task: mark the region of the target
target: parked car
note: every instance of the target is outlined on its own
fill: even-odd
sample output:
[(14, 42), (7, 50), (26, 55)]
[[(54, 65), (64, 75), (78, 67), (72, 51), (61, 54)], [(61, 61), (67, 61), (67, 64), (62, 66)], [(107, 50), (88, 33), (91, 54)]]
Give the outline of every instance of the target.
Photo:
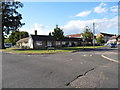
[(112, 48), (116, 48), (117, 46), (117, 44), (115, 43), (111, 43), (110, 46)]
[(12, 43), (5, 43), (4, 46), (6, 48), (10, 48), (12, 45)]

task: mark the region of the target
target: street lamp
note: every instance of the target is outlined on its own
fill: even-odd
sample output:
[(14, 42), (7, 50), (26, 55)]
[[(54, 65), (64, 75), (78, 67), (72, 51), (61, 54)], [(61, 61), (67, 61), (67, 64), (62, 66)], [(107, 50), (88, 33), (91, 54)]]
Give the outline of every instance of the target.
[(95, 49), (95, 39), (94, 41), (95, 37), (94, 39), (95, 29), (95, 23), (93, 21), (93, 45)]

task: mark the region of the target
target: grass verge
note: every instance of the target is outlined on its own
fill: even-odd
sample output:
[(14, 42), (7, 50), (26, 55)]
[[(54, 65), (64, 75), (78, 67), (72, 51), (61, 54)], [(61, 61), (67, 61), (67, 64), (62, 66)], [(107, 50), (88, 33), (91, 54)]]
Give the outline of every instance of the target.
[[(56, 53), (69, 52), (73, 52), (83, 50), (83, 47), (81, 46), (77, 47), (64, 47), (54, 50), (33, 50), (29, 49), (25, 50), (26, 49), (12, 48), (8, 48), (5, 50), (3, 50), (3, 51), (11, 53), (15, 53), (28, 54), (45, 54), (49, 53), (47, 54), (52, 53)], [(95, 48), (92, 46), (85, 46), (84, 49), (90, 49)], [(104, 47), (106, 46), (95, 46), (96, 49), (97, 48)]]

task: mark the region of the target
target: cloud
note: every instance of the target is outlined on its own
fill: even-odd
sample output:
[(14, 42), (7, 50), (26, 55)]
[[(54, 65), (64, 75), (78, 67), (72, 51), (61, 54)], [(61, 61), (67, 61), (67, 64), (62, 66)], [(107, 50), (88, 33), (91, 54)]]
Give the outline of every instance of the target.
[(113, 6), (109, 8), (111, 9), (110, 10), (113, 12), (117, 12), (118, 10), (118, 6)]
[(92, 32), (92, 27), (93, 29), (92, 25), (94, 21), (95, 23), (95, 31), (96, 33), (103, 32), (109, 32), (109, 30), (116, 28), (117, 28), (118, 24), (117, 19), (118, 21), (118, 17), (117, 16), (111, 19), (103, 18), (104, 19), (99, 19), (85, 20), (74, 20), (70, 21), (65, 25), (60, 27), (64, 30), (64, 31), (66, 35), (71, 34), (82, 33), (84, 30), (85, 26), (89, 26), (89, 27)]
[(41, 24), (35, 23), (34, 25), (34, 29), (38, 31), (38, 34), (43, 35), (48, 35), (51, 30), (50, 30), (48, 26), (45, 26)]
[[(85, 28), (85, 26), (89, 26), (89, 27), (92, 32), (93, 26), (92, 27), (93, 23), (94, 21), (95, 23), (95, 32), (96, 34), (100, 32), (108, 32), (108, 33), (112, 31), (110, 30), (117, 30), (115, 31), (116, 33), (118, 29), (117, 29), (118, 27), (118, 16), (116, 16), (110, 19), (106, 18), (100, 19), (84, 20), (72, 20), (65, 24), (66, 25), (60, 26), (58, 26), (62, 29), (63, 29), (65, 35), (72, 34), (83, 33)], [(20, 31), (26, 31), (30, 33), (30, 34), (34, 34), (34, 30), (37, 30), (38, 31), (38, 35), (47, 35), (50, 33), (48, 32), (53, 32), (53, 28), (51, 29), (47, 26), (40, 24), (36, 23), (35, 22), (34, 27), (33, 29), (24, 28), (20, 28)]]
[(48, 35), (49, 33), (50, 32), (54, 30), (52, 30), (47, 26), (40, 24), (36, 23), (35, 22), (34, 27), (33, 29), (21, 28), (20, 27), (20, 31), (26, 31), (30, 34), (35, 34), (34, 31), (37, 30), (38, 35)]
[(91, 12), (92, 11), (84, 11), (79, 13), (74, 17), (84, 17), (88, 16)]
[(103, 3), (102, 3), (100, 4), (99, 5), (99, 6), (94, 8), (94, 12), (98, 13), (98, 14), (107, 12), (109, 10), (105, 7), (104, 6), (108, 5)]

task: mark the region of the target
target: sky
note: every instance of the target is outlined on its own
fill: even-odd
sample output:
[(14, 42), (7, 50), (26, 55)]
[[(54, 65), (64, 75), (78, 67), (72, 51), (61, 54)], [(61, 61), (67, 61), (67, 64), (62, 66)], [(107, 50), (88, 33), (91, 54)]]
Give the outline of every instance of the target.
[(26, 24), (21, 28), (19, 29), (22, 31), (26, 31), (30, 33), (30, 34), (34, 34), (34, 30), (37, 30), (39, 35), (47, 35), (50, 33), (48, 32), (53, 32), (53, 31), (56, 26), (56, 24), (64, 31), (64, 35), (66, 35), (82, 33), (84, 32), (85, 26), (88, 26), (92, 32), (93, 28), (93, 21), (95, 24), (95, 34), (97, 34), (100, 32), (114, 34), (118, 34), (118, 2), (22, 2), (24, 5), (24, 7), (19, 9), (18, 11), (21, 13), (23, 18), (22, 21), (22, 22)]

